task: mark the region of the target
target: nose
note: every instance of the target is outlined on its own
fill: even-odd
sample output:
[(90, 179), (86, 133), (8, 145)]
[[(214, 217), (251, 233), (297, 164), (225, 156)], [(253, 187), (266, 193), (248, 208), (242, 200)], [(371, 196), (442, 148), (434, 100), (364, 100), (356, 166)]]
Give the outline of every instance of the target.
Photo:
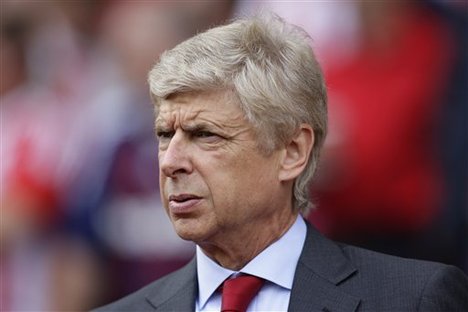
[(164, 150), (160, 149), (159, 156), (159, 164), (161, 172), (166, 176), (171, 178), (175, 178), (181, 174), (188, 174), (192, 172), (192, 165), (188, 148), (189, 148), (188, 143), (181, 131), (176, 131), (176, 132)]

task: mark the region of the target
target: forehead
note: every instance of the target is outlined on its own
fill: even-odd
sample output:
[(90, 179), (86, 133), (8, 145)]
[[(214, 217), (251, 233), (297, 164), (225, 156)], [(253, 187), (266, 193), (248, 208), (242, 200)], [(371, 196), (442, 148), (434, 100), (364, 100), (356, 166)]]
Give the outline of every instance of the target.
[(215, 91), (196, 91), (176, 94), (162, 100), (158, 108), (158, 113), (156, 119), (156, 124), (163, 123), (170, 123), (179, 122), (183, 120), (192, 120), (203, 119), (208, 121), (213, 120), (238, 121), (245, 119), (237, 98), (233, 92), (228, 90), (217, 90)]

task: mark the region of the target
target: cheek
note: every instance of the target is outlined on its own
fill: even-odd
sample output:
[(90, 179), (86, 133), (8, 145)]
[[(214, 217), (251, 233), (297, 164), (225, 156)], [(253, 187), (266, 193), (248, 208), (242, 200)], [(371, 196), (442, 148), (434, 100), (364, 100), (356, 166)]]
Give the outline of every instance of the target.
[[(276, 176), (278, 167), (274, 159), (263, 157), (260, 155), (256, 154), (254, 155), (244, 155), (247, 157), (242, 157), (241, 161), (236, 164), (233, 175), (235, 175), (237, 179), (236, 183), (239, 189), (248, 194), (258, 196), (258, 192), (263, 192), (275, 189), (275, 184), (278, 182)], [(273, 194), (269, 194), (270, 197)], [(246, 196), (250, 195), (243, 195)]]
[(219, 157), (215, 161), (211, 162), (211, 166), (207, 168), (207, 173), (203, 176), (212, 194), (215, 207), (224, 206), (231, 206), (240, 201), (244, 200), (244, 196), (250, 192), (255, 188), (255, 180), (252, 176), (252, 168), (247, 162), (248, 160), (241, 156), (238, 156), (227, 159)]
[(207, 157), (200, 157), (196, 163), (194, 164), (197, 169), (201, 181), (197, 182), (205, 184), (213, 202), (214, 209), (218, 210), (227, 204), (232, 193), (236, 191), (235, 183), (238, 178), (238, 174), (240, 166), (234, 164), (232, 160), (227, 159), (224, 155), (214, 153), (209, 155), (204, 155)]

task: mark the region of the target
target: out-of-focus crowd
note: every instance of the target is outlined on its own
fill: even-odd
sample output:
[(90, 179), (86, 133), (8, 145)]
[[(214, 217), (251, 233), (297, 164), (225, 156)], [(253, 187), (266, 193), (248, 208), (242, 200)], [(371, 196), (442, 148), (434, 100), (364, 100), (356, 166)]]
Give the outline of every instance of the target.
[(235, 16), (269, 10), (304, 28), (314, 38), (311, 43), (324, 70), (329, 90), (329, 135), (318, 176), (310, 191), (318, 207), (308, 218), (323, 232), (336, 239), (399, 255), (446, 262), (468, 269), (468, 135), (467, 54), (468, 4), (464, 1), (377, 1), (284, 2), (272, 1), (116, 1), (104, 0), (56, 1), (17, 1), (1, 0), (1, 79), (0, 83), (1, 133), (1, 256), (1, 311), (68, 311), (87, 310), (122, 296), (183, 265), (194, 253), (193, 245), (179, 239), (173, 231), (160, 202), (158, 187), (157, 144), (153, 132), (153, 113), (146, 80), (147, 73), (160, 54), (188, 37)]

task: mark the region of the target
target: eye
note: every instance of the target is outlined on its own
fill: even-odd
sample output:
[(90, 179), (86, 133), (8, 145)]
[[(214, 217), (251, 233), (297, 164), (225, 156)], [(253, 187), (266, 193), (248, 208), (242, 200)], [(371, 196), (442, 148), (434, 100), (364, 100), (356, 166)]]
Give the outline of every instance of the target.
[(212, 137), (217, 136), (217, 135), (211, 132), (207, 131), (198, 131), (194, 133), (195, 138), (196, 137), (203, 138), (208, 138)]
[(174, 133), (173, 131), (157, 131), (156, 136), (157, 134), (157, 136), (160, 140), (163, 139), (169, 139), (173, 137)]

